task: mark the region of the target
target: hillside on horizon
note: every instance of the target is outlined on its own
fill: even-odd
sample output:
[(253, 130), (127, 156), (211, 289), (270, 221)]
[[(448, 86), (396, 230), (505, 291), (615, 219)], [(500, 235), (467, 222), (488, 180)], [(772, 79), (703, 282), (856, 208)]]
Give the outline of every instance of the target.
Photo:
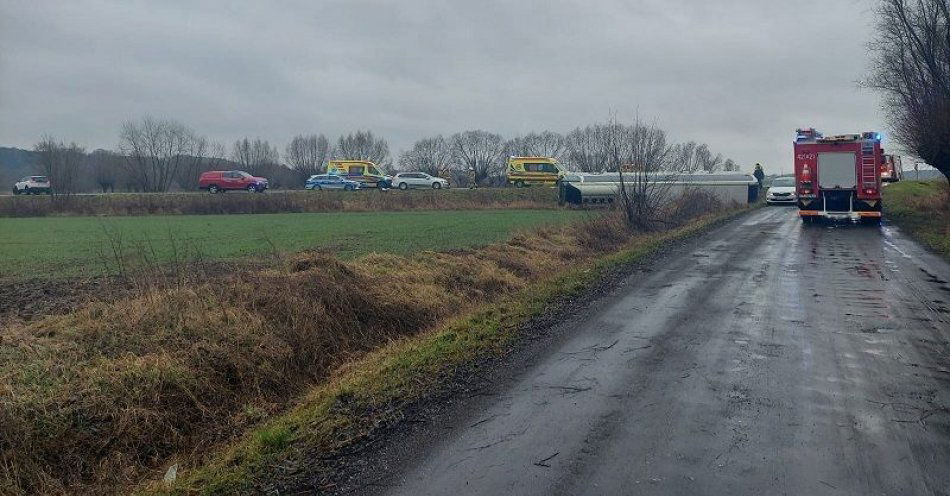
[(8, 185), (21, 177), (36, 172), (35, 168), (38, 167), (38, 163), (35, 151), (11, 147), (0, 146), (0, 186), (7, 188)]

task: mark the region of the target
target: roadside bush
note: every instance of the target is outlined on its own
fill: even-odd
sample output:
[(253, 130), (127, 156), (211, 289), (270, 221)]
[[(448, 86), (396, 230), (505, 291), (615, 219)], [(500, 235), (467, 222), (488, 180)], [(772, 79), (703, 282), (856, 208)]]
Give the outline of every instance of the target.
[(676, 201), (671, 203), (664, 208), (666, 215), (663, 216), (668, 226), (676, 226), (681, 225), (696, 217), (724, 209), (723, 202), (713, 194), (699, 189), (686, 189)]

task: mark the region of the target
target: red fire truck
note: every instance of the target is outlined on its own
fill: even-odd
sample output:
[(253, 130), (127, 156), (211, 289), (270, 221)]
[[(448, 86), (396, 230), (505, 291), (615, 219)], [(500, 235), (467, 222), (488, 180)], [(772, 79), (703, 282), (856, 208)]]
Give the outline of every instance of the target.
[(807, 222), (822, 218), (880, 223), (882, 206), (881, 199), (883, 152), (879, 133), (869, 132), (825, 137), (812, 128), (798, 130), (794, 146), (797, 201), (801, 218)]
[(883, 154), (884, 159), (881, 168), (882, 182), (896, 182), (902, 180), (903, 173), (901, 157), (893, 154)]

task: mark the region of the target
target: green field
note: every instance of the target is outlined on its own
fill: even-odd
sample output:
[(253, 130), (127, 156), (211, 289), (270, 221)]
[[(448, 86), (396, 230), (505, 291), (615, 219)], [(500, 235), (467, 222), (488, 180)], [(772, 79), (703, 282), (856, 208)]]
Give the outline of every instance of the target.
[(899, 226), (915, 238), (935, 251), (950, 259), (950, 202), (947, 197), (950, 193), (946, 181), (941, 180), (929, 181), (913, 181), (905, 180), (888, 186), (884, 190), (884, 200), (885, 218)]
[(0, 218), (0, 279), (94, 275), (117, 271), (113, 247), (118, 245), (128, 258), (139, 258), (143, 253), (163, 264), (172, 260), (214, 260), (269, 257), (276, 253), (284, 254), (311, 249), (331, 249), (341, 257), (350, 258), (371, 252), (410, 253), (426, 250), (447, 250), (483, 245), (505, 239), (517, 231), (546, 224), (567, 222), (587, 214), (566, 210), (482, 210), (478, 211), (419, 211), (364, 213), (292, 213), (288, 214), (94, 217)]

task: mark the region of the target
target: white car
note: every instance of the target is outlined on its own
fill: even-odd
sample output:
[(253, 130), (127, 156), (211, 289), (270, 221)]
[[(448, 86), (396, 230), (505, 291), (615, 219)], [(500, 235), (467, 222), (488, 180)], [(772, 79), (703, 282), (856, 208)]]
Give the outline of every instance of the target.
[(425, 188), (440, 189), (449, 187), (449, 183), (447, 180), (421, 172), (402, 172), (394, 175), (391, 181), (392, 187), (404, 190), (411, 188)]
[(773, 180), (766, 194), (766, 201), (768, 205), (781, 204), (795, 204), (797, 199), (794, 177), (778, 177)]
[(21, 179), (14, 184), (13, 189), (13, 194), (53, 194), (49, 180), (46, 176), (28, 176)]

